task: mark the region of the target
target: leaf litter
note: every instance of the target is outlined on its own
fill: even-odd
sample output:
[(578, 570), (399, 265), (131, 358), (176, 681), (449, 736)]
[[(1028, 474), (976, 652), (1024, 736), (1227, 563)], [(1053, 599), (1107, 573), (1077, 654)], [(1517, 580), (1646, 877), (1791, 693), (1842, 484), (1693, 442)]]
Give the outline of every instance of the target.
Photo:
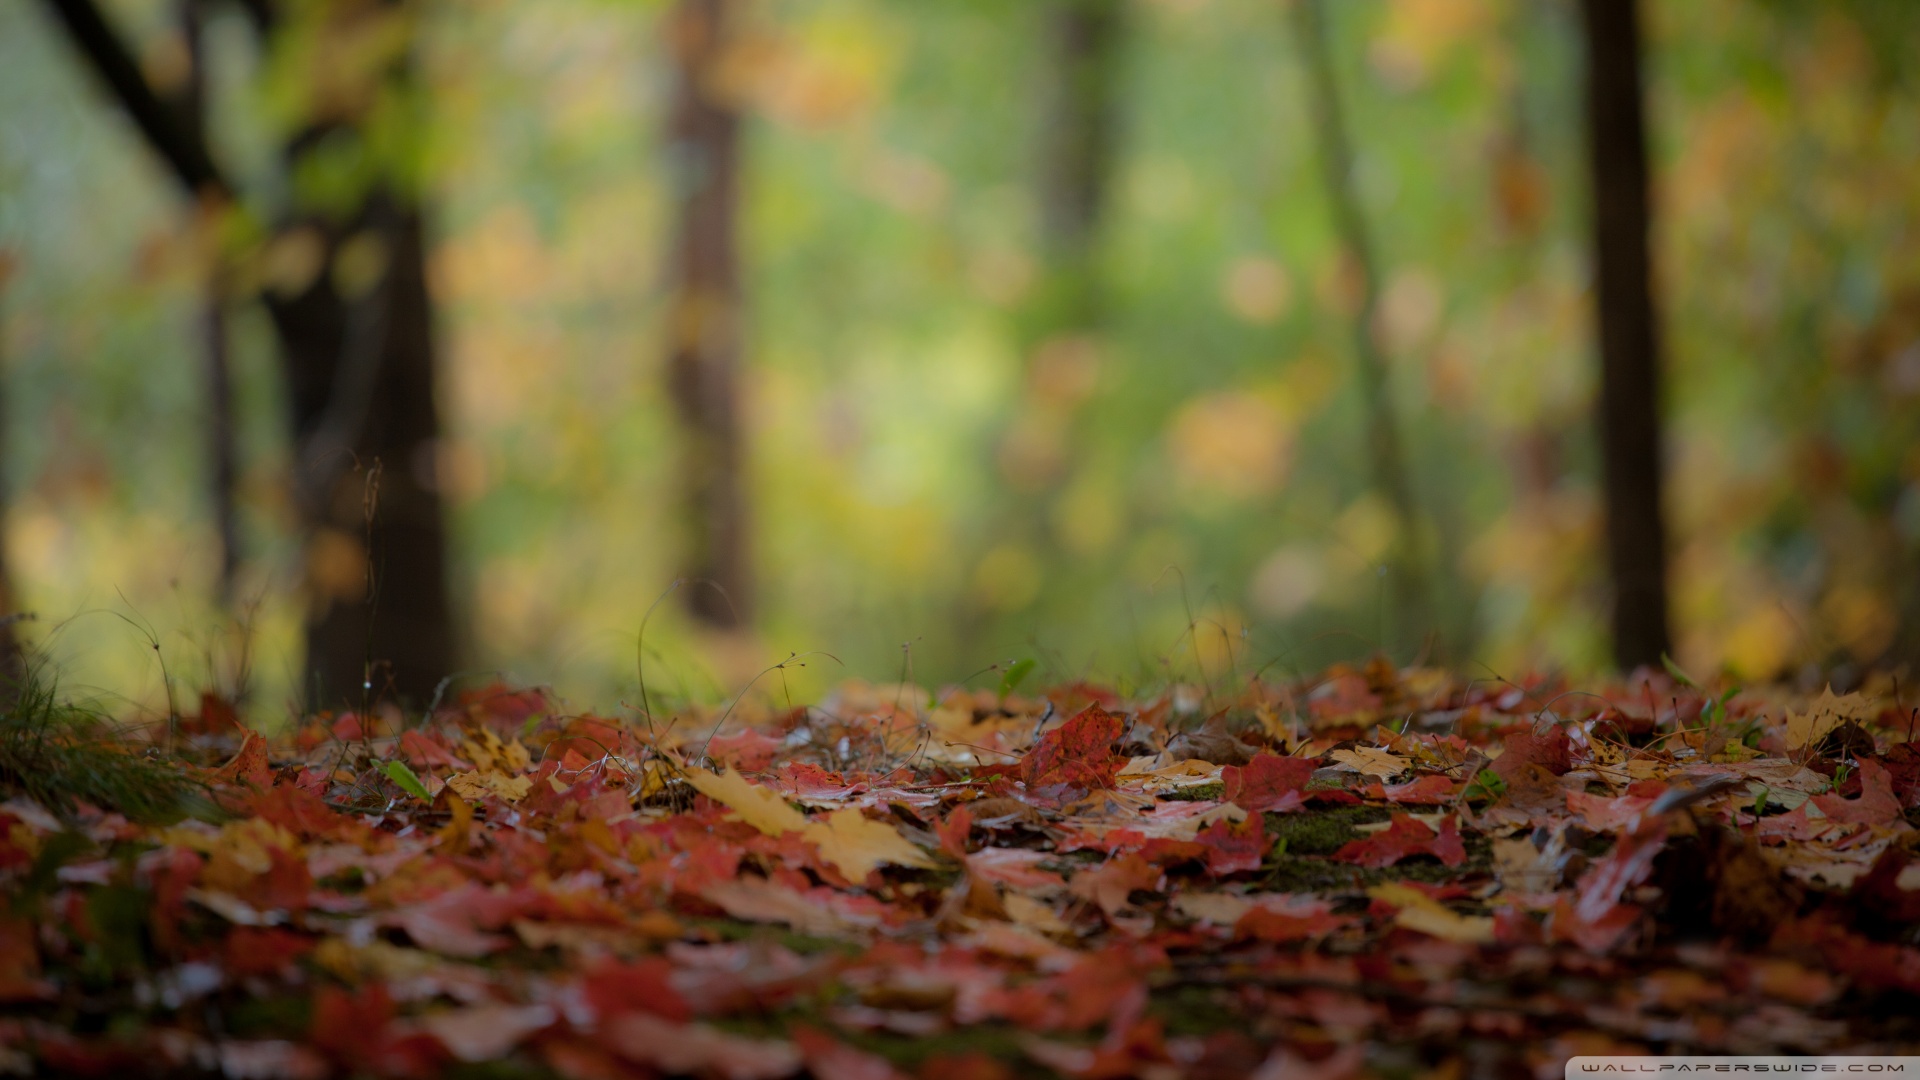
[[(1547, 1075), (1574, 1053), (1910, 1053), (1920, 1046), (1920, 760), (1895, 683), (1811, 700), (1768, 688), (1712, 695), (1666, 673), (1573, 693), (1561, 681), (1471, 682), (1375, 662), (1299, 683), (1252, 682), (1225, 700), (1184, 686), (1136, 701), (1087, 683), (1021, 693), (846, 685), (817, 706), (630, 720), (567, 714), (541, 694), (492, 686), (428, 716), (324, 716), (273, 740), (242, 728), (216, 699), (153, 751), (90, 722), (10, 737), (0, 821), (0, 1072), (271, 1077), (497, 1075), (570, 1077), (1350, 1077)], [(98, 759), (121, 787), (57, 772)]]

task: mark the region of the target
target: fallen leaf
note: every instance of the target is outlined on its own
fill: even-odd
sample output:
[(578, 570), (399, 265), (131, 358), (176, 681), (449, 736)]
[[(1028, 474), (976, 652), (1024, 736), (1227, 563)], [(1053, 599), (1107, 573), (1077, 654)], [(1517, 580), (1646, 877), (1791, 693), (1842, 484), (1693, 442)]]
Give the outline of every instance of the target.
[(848, 808), (834, 811), (822, 822), (812, 822), (805, 825), (800, 834), (816, 845), (824, 859), (839, 869), (849, 880), (857, 883), (865, 880), (868, 874), (883, 864), (925, 868), (935, 865), (931, 857), (907, 840), (892, 826), (867, 818), (860, 810)]
[(1223, 794), (1226, 800), (1251, 812), (1298, 810), (1305, 805), (1304, 789), (1315, 769), (1313, 762), (1305, 758), (1285, 757), (1262, 752), (1244, 766), (1226, 766), (1221, 771), (1224, 787)]
[(1122, 722), (1097, 705), (1091, 705), (1060, 726), (1046, 733), (1020, 763), (1028, 791), (1038, 792), (1051, 788), (1086, 790), (1110, 787), (1116, 774), (1126, 761), (1112, 752), (1112, 744), (1121, 736)]
[(1466, 854), (1453, 816), (1443, 818), (1438, 832), (1411, 815), (1395, 813), (1385, 831), (1371, 837), (1347, 842), (1331, 856), (1334, 860), (1371, 868), (1382, 868), (1417, 855), (1432, 855), (1448, 866), (1458, 866), (1465, 862)]
[(1409, 771), (1412, 766), (1410, 759), (1376, 747), (1359, 746), (1348, 749), (1336, 750), (1327, 755), (1329, 761), (1334, 762), (1331, 767), (1339, 770), (1355, 772), (1385, 780)]
[(1891, 776), (1885, 768), (1872, 759), (1863, 758), (1858, 761), (1861, 792), (1858, 798), (1849, 799), (1836, 795), (1814, 795), (1811, 800), (1827, 818), (1836, 822), (1867, 825), (1887, 825), (1903, 820), (1901, 804), (1893, 792)]
[(1487, 944), (1494, 940), (1494, 920), (1490, 917), (1466, 916), (1456, 913), (1425, 893), (1406, 884), (1390, 882), (1369, 889), (1368, 894), (1372, 899), (1396, 906), (1394, 921), (1396, 925), (1445, 940), (1468, 944)]
[(791, 806), (776, 792), (769, 788), (754, 784), (730, 767), (723, 773), (716, 775), (697, 768), (686, 770), (685, 779), (696, 790), (733, 811), (736, 818), (771, 836), (803, 831), (809, 824), (805, 815)]

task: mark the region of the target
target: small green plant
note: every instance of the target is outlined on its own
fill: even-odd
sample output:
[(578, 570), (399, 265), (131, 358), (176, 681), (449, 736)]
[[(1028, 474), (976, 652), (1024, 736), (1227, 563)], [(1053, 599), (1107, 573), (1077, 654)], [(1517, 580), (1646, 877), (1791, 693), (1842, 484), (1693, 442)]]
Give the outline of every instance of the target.
[(1466, 789), (1465, 796), (1469, 801), (1492, 801), (1506, 794), (1507, 786), (1503, 778), (1489, 770), (1482, 769)]
[(1835, 772), (1830, 782), (1830, 790), (1836, 792), (1842, 788), (1851, 774), (1852, 768), (1849, 763), (1843, 762), (1837, 765)]
[(432, 802), (431, 797), (421, 780), (406, 763), (398, 760), (389, 760), (383, 767), (384, 773), (406, 793), (424, 802)]

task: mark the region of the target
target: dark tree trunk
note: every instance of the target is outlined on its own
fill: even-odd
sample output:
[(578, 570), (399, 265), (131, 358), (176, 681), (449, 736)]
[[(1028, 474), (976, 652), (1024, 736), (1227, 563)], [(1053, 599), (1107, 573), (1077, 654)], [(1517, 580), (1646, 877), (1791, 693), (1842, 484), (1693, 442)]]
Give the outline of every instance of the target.
[(1042, 239), (1050, 273), (1052, 330), (1084, 328), (1098, 320), (1098, 294), (1092, 264), (1098, 226), (1107, 198), (1114, 153), (1123, 11), (1121, 0), (1051, 0), (1046, 13), (1049, 48), (1040, 184)]
[(300, 294), (269, 299), (268, 306), (285, 349), (296, 463), (296, 496), (309, 537), (307, 679), (316, 704), (329, 705), (390, 692), (423, 703), (453, 667), (456, 650), (448, 591), (444, 511), (434, 471), (438, 429), (432, 311), (426, 283), (424, 235), (420, 211), (387, 192), (376, 192), (356, 219), (345, 224), (314, 219), (283, 227), (312, 229), (324, 244), (329, 267), (345, 242), (378, 238), (385, 269), (356, 296), (342, 296), (333, 274), (321, 273)]
[(1320, 0), (1295, 0), (1295, 27), (1308, 77), (1311, 118), (1324, 183), (1333, 213), (1335, 230), (1358, 277), (1359, 300), (1352, 327), (1357, 373), (1367, 418), (1366, 444), (1372, 485), (1393, 511), (1399, 534), (1391, 568), (1394, 605), (1400, 637), (1424, 636), (1434, 629), (1434, 615), (1428, 573), (1424, 523), (1417, 507), (1403, 444), (1402, 425), (1392, 393), (1388, 359), (1378, 342), (1376, 322), (1380, 295), (1380, 278), (1372, 234), (1353, 182), (1352, 149)]
[(1581, 0), (1588, 49), (1587, 102), (1601, 374), (1600, 426), (1609, 566), (1613, 583), (1613, 659), (1623, 669), (1659, 662), (1670, 649), (1662, 488), (1659, 345), (1651, 282), (1649, 185), (1637, 3), (1633, 0)]
[(705, 625), (733, 630), (751, 624), (754, 601), (744, 491), (744, 458), (737, 391), (743, 328), (737, 231), (742, 119), (737, 105), (725, 98), (720, 75), (742, 7), (734, 0), (679, 0), (669, 15), (669, 40), (675, 64), (675, 85), (667, 154), (673, 173), (676, 223), (670, 268), (671, 297), (667, 321), (669, 382), (684, 437), (681, 466), (684, 577), (694, 584), (682, 591), (691, 614)]
[[(434, 470), (438, 428), (434, 389), (436, 359), (420, 208), (390, 185), (375, 183), (350, 213), (333, 216), (293, 213), (279, 226), (282, 239), (307, 230), (323, 251), (318, 273), (288, 296), (270, 291), (263, 297), (281, 345), (292, 415), (296, 498), (308, 536), (307, 681), (312, 705), (359, 703), (386, 692), (424, 702), (454, 666), (455, 636), (447, 585), (446, 531)], [(219, 201), (231, 199), (234, 190), (214, 162), (203, 136), (145, 82), (137, 64), (91, 0), (45, 0), (156, 152), (192, 196)], [(351, 133), (353, 118), (336, 116), (295, 136), (286, 152), (290, 168), (329, 138)], [(345, 283), (355, 294), (343, 296), (339, 256), (349, 243), (374, 258), (358, 260), (373, 269), (369, 280)], [(270, 0), (242, 0), (264, 38), (278, 33), (277, 8)], [(372, 0), (367, 5), (340, 3), (337, 15), (352, 20), (399, 0)], [(404, 70), (385, 70), (371, 77), (404, 82)]]

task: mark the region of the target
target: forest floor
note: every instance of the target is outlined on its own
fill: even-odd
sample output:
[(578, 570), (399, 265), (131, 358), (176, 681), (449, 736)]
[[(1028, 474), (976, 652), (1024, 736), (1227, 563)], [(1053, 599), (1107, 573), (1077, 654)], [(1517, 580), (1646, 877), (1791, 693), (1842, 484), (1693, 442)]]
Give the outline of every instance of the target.
[(1676, 671), (1593, 687), (1464, 679), (1377, 662), (1296, 683), (1253, 682), (1229, 692), (1186, 685), (1137, 701), (1085, 683), (1020, 694), (1018, 670), (989, 692), (849, 684), (810, 708), (759, 704), (624, 718), (568, 715), (540, 692), (492, 687), (433, 713), (320, 716), (274, 740), (247, 730), (211, 695), (196, 713), (132, 734), (32, 690), (0, 726), (0, 1073), (98, 1075), (852, 1078), (1130, 1077), (1556, 1077), (1570, 1055), (1610, 1053), (1920, 1053), (1920, 746), (1892, 679), (1844, 696), (1697, 686)]

